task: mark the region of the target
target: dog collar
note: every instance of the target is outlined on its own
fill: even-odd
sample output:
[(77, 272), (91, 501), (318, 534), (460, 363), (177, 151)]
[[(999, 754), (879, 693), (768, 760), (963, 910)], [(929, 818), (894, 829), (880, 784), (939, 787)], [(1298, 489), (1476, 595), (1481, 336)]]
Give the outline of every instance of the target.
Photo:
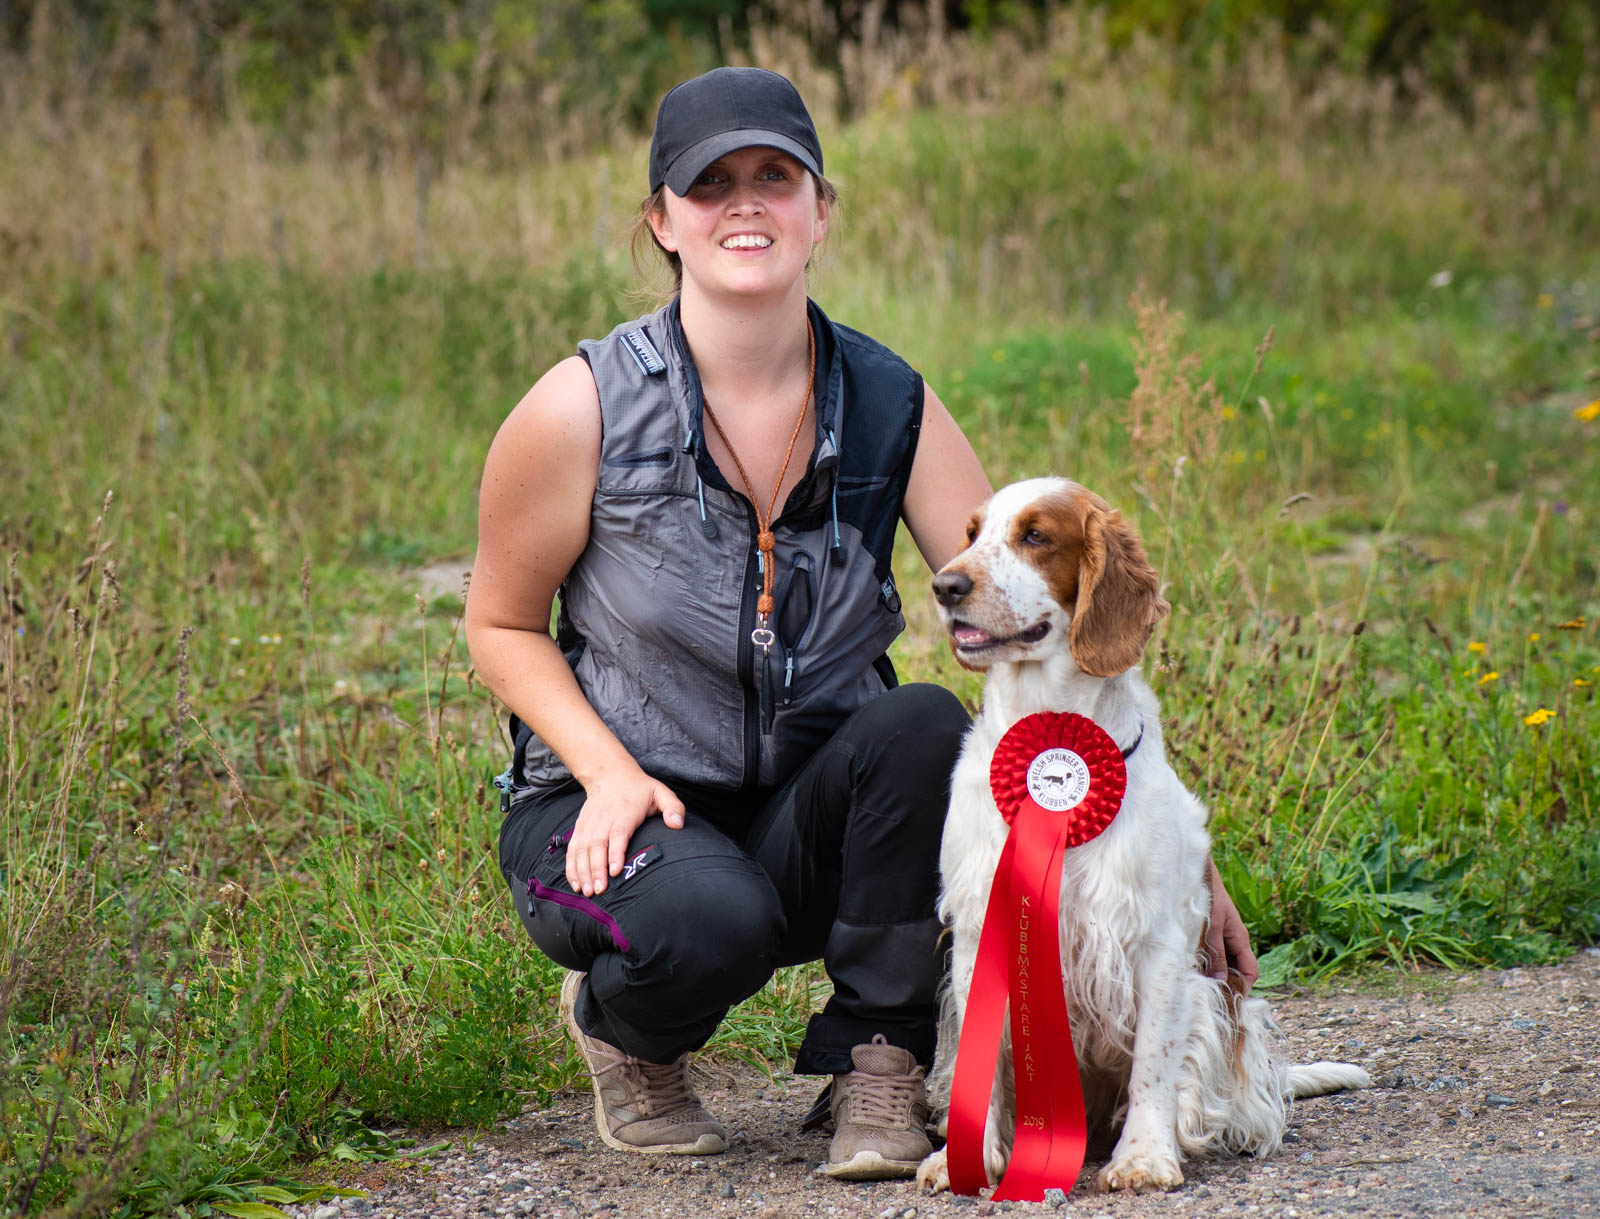
[(1121, 750), (1121, 755), (1125, 762), (1127, 761), (1139, 746), (1142, 741), (1144, 724), (1141, 716), (1138, 734), (1132, 744), (1126, 748)]

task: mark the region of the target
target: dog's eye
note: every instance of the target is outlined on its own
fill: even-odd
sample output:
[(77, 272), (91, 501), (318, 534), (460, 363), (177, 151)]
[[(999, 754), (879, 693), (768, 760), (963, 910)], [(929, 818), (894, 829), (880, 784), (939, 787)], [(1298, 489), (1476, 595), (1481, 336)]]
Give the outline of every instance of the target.
[(966, 531), (966, 536), (969, 546), (975, 541), (978, 531), (975, 525), (969, 525)]
[(1049, 538), (1039, 530), (1035, 528), (1030, 528), (1024, 535), (1022, 540), (1026, 544), (1033, 546), (1042, 546), (1048, 544)]

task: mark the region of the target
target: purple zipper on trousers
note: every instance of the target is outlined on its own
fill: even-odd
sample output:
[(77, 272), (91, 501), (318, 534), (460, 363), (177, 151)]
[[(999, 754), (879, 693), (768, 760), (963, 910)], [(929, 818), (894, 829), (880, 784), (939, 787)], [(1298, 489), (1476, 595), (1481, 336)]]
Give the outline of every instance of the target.
[(619, 951), (627, 952), (632, 946), (614, 918), (592, 901), (578, 894), (550, 888), (540, 883), (536, 878), (530, 877), (528, 883), (528, 894), (530, 898), (538, 898), (580, 913), (599, 922), (606, 927)]

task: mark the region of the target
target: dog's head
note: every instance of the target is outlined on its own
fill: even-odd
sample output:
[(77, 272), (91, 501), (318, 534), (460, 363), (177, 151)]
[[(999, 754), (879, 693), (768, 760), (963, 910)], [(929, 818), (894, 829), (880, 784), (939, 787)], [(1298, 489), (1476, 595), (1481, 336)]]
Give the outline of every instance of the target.
[(1155, 626), (1170, 608), (1159, 592), (1159, 581), (1134, 530), (1098, 496), (1064, 478), (1041, 478), (1005, 486), (974, 514), (968, 526), (968, 546), (934, 577), (934, 592), (958, 662), (978, 671), (998, 663), (1038, 660), (1061, 650), (1063, 638), (1077, 668), (1095, 677), (1113, 677), (1136, 665)]

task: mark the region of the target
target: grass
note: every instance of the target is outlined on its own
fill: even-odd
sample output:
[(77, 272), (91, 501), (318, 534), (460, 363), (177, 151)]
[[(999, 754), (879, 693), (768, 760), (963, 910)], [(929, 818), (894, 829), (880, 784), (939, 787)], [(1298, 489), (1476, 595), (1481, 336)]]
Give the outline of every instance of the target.
[[(0, 378), (5, 722), (0, 999), (0, 1198), (21, 1212), (235, 1214), (316, 1195), (341, 1161), (416, 1154), (396, 1130), (486, 1124), (571, 1082), (574, 1070), (554, 1019), (555, 970), (528, 947), (494, 867), (503, 738), (493, 701), (470, 673), (459, 627), (478, 472), (494, 427), (542, 368), (637, 308), (616, 232), (626, 217), (639, 150), (631, 144), (555, 171), (454, 169), (433, 185), (422, 257), (405, 165), (354, 174), (313, 154), (289, 164), (175, 116), (154, 205), (123, 175), (116, 120), (45, 153), (36, 118), (0, 130), (0, 154), (38, 169), (0, 199), (12, 269), (0, 298)], [(1035, 99), (897, 112), (894, 93), (828, 143), (849, 206), (815, 293), (833, 316), (884, 338), (924, 370), (964, 426), (995, 482), (1054, 469), (1098, 489), (1139, 524), (1175, 605), (1148, 658), (1178, 772), (1213, 808), (1219, 863), (1277, 982), (1368, 970), (1549, 960), (1600, 935), (1597, 571), (1596, 293), (1593, 133), (1509, 108), (1475, 132), (1424, 100), (1405, 122), (1381, 123), (1383, 100), (1336, 76), (1314, 106), (1261, 66), (1244, 84), (1164, 91), (1137, 58), (1088, 70), (1089, 49), (1061, 31), (1012, 73)], [(719, 1053), (781, 1064), (827, 982), (815, 967), (786, 973), (724, 1027)], [(895, 647), (901, 674), (979, 692), (945, 654), (913, 549), (896, 557), (912, 628)], [(1051, 65), (1077, 54), (1069, 111), (1049, 107)], [(55, 174), (105, 186), (31, 198)]]

